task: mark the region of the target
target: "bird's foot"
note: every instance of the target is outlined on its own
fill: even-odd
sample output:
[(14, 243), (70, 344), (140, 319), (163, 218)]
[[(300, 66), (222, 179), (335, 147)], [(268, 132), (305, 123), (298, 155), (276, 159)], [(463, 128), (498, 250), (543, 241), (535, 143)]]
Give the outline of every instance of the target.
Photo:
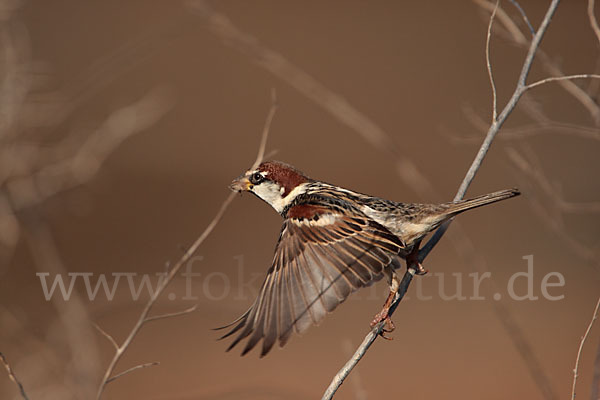
[(420, 241), (415, 244), (415, 245), (410, 253), (407, 255), (406, 259), (407, 263), (407, 267), (415, 269), (416, 275), (425, 275), (429, 272), (422, 265), (419, 260), (419, 251)]
[(384, 307), (374, 318), (370, 325), (372, 329), (374, 328), (382, 322), (385, 323), (384, 327), (379, 334), (381, 337), (387, 340), (393, 340), (393, 338), (387, 336), (384, 334), (394, 332), (395, 326), (388, 314), (389, 308)]
[(429, 271), (422, 266), (422, 264), (417, 262), (416, 265), (417, 265), (416, 274), (417, 275), (426, 275)]

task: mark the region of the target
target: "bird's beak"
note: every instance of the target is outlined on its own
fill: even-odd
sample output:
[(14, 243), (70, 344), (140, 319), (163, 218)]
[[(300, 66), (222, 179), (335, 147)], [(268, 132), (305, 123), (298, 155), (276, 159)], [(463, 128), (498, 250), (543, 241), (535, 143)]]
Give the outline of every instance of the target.
[(232, 182), (229, 186), (230, 190), (237, 192), (248, 191), (252, 185), (251, 184), (245, 175), (243, 175), (232, 181)]

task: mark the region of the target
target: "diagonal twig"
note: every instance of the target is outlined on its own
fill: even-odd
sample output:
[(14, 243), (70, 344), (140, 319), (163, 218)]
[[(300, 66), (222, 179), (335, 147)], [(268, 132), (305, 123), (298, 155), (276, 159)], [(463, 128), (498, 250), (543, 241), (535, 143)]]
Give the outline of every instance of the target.
[(92, 323), (96, 330), (106, 338), (117, 351), (119, 348), (119, 347), (115, 339), (108, 333), (104, 330), (98, 325), (96, 323)]
[(155, 316), (147, 317), (145, 320), (146, 323), (149, 322), (162, 319), (174, 317), (183, 315), (188, 314), (193, 312), (197, 309), (197, 305), (188, 308), (184, 310), (176, 312), (157, 315)]
[[(600, 107), (592, 96), (583, 89), (570, 80), (562, 80), (557, 83), (586, 108), (594, 120), (596, 125), (600, 125)], [(496, 18), (509, 33), (509, 37), (516, 44), (521, 47), (530, 48), (530, 43), (528, 39), (521, 31), (504, 9), (500, 7), (497, 11)], [(564, 75), (559, 67), (543, 49), (537, 48), (536, 55), (541, 62), (542, 67), (552, 76)], [(475, 3), (491, 13), (496, 5), (490, 0), (471, 0)]]
[[(169, 271), (165, 278), (159, 282), (157, 289), (152, 295), (146, 304), (135, 324), (126, 338), (116, 351), (105, 372), (97, 391), (96, 400), (100, 399), (107, 383), (111, 382), (111, 377), (116, 365), (140, 330), (145, 323), (149, 320), (158, 319), (153, 317), (147, 317), (159, 297), (173, 279), (184, 264), (190, 259), (216, 226), (233, 200), (236, 193), (231, 192), (227, 197), (214, 217), (205, 230), (196, 240), (173, 267)], [(272, 94), (272, 103), (263, 130), (259, 147), (254, 165), (258, 165), (261, 161), (265, 151), (266, 143), (272, 121), (277, 107), (275, 91), (273, 89)], [(179, 315), (186, 312), (172, 314)]]
[(575, 400), (576, 394), (576, 385), (578, 376), (579, 364), (582, 351), (586, 340), (592, 328), (592, 327), (598, 316), (598, 312), (600, 308), (600, 298), (598, 298), (597, 304), (596, 304), (593, 315), (588, 325), (584, 335), (582, 336), (580, 344), (578, 350), (574, 369), (573, 370), (573, 377), (571, 397), (572, 400)]
[[(365, 337), (363, 341), (351, 357), (334, 377), (322, 397), (322, 400), (327, 400), (332, 399), (339, 387), (362, 358), (380, 334), (385, 324), (385, 320), (373, 328)], [(399, 286), (398, 290), (388, 314), (391, 316), (406, 293), (411, 282), (416, 272), (415, 267), (409, 267), (403, 277)]]
[[(553, 0), (549, 7), (545, 16), (538, 30), (531, 43), (520, 73), (516, 87), (510, 99), (498, 117), (498, 120), (493, 122), (489, 128), (483, 143), (470, 167), (455, 196), (453, 201), (457, 201), (462, 199), (481, 165), (495, 137), (506, 120), (516, 106), (521, 97), (527, 90), (526, 80), (532, 65), (535, 54), (551, 20), (560, 0)], [(449, 221), (440, 227), (422, 249), (419, 255), (419, 260), (424, 260), (429, 253), (439, 241), (446, 231), (451, 221)]]
[(528, 90), (544, 84), (551, 82), (571, 80), (578, 79), (600, 79), (600, 75), (594, 74), (578, 74), (574, 75), (570, 75), (546, 78), (527, 85), (525, 86), (526, 90)]
[(590, 400), (598, 400), (600, 397), (600, 343), (597, 348), (596, 353), (594, 364), (594, 368), (592, 382), (592, 386), (591, 391)]
[(519, 3), (515, 0), (509, 0), (513, 5), (518, 10), (527, 26), (533, 38), (534, 35), (535, 37), (535, 31), (525, 12)]
[[(527, 91), (526, 81), (537, 50), (555, 12), (560, 0), (552, 0), (537, 32), (532, 40), (526, 56), (513, 94), (497, 119), (493, 121), (479, 150), (459, 188), (454, 200), (457, 201), (462, 199), (480, 167), (495, 137), (503, 124), (514, 109), (522, 95)], [(331, 399), (345, 378), (365, 354), (372, 343), (383, 330), (384, 321), (372, 329), (367, 335), (350, 360), (334, 377), (322, 399), (326, 400)], [(425, 259), (444, 234), (450, 223), (450, 221), (440, 227), (419, 253), (419, 262)], [(406, 282), (406, 290), (411, 281), (415, 271), (409, 266), (401, 282)], [(395, 298), (389, 313), (390, 317), (403, 297), (403, 293)]]
[(136, 370), (150, 367), (155, 366), (161, 364), (158, 362), (150, 362), (152, 363), (148, 363), (137, 365), (128, 369), (109, 378), (106, 383), (109, 383), (123, 376)]
[(28, 400), (28, 397), (22, 384), (16, 376), (10, 365), (5, 357), (3, 353), (0, 352), (0, 360), (4, 366), (7, 371), (9, 378), (18, 386), (20, 394), (23, 399)]
[(588, 7), (587, 11), (590, 22), (590, 25), (600, 44), (600, 28), (597, 20), (594, 13), (595, 1), (596, 0), (589, 0), (588, 3)]

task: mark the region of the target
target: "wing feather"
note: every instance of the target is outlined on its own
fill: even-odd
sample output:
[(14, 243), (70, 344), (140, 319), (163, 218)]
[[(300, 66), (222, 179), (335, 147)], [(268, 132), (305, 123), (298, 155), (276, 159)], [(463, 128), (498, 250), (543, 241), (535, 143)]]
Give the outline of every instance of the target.
[(311, 205), (296, 205), (304, 208), (288, 214), (281, 231), (272, 266), (268, 272), (256, 300), (251, 308), (235, 321), (222, 328), (232, 328), (222, 338), (237, 334), (228, 351), (244, 339), (249, 338), (241, 354), (246, 354), (263, 339), (261, 357), (267, 354), (278, 340), (280, 347), (286, 344), (294, 330), (299, 333), (320, 322), (328, 312), (332, 311), (357, 289), (369, 285), (382, 277), (385, 267), (391, 264), (395, 267), (399, 266), (398, 255), (403, 246), (402, 242), (384, 227), (355, 210), (352, 216), (326, 207)]

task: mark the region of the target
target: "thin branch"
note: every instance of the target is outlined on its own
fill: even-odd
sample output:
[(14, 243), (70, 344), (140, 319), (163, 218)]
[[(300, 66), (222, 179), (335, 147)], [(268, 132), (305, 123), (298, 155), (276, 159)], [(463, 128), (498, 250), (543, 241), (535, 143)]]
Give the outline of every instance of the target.
[(109, 334), (105, 331), (98, 325), (96, 323), (92, 323), (93, 325), (96, 329), (100, 333), (106, 338), (109, 340), (109, 341), (118, 352), (119, 347), (115, 339)]
[(598, 24), (598, 22), (595, 16), (594, 10), (595, 4), (595, 0), (589, 0), (588, 3), (588, 7), (587, 11), (590, 22), (590, 25), (596, 36), (598, 40), (598, 41), (600, 45), (600, 28)]
[(193, 312), (197, 309), (197, 305), (188, 308), (184, 310), (177, 312), (162, 314), (154, 316), (148, 317), (145, 320), (146, 323), (157, 320), (174, 317), (183, 315), (188, 314)]
[[(125, 340), (119, 347), (109, 364), (106, 370), (103, 378), (98, 388), (96, 399), (100, 399), (106, 385), (109, 381), (116, 365), (142, 327), (149, 319), (151, 320), (155, 317), (147, 317), (156, 301), (184, 264), (188, 262), (200, 246), (210, 234), (223, 216), (229, 205), (237, 193), (231, 192), (222, 204), (216, 215), (204, 231), (170, 270), (165, 278), (159, 282), (157, 289), (149, 299), (132, 329)], [(273, 102), (266, 120), (264, 128), (262, 133), (261, 140), (254, 165), (258, 165), (262, 160), (261, 158), (264, 154), (269, 130), (277, 105)], [(273, 90), (272, 99), (276, 98)]]
[(16, 376), (10, 365), (4, 355), (0, 351), (0, 360), (4, 366), (7, 371), (9, 377), (11, 381), (12, 381), (18, 386), (20, 394), (23, 399), (28, 400), (28, 397), (23, 386)]
[(536, 87), (550, 82), (570, 80), (579, 79), (600, 79), (600, 75), (594, 74), (577, 74), (575, 75), (570, 75), (546, 78), (533, 83), (529, 84), (525, 86), (525, 91)]
[(600, 299), (599, 297), (592, 317), (589, 323), (584, 335), (581, 340), (577, 354), (575, 365), (573, 372), (573, 379), (571, 397), (572, 400), (575, 400), (576, 394), (575, 390), (576, 388), (576, 384), (578, 376), (578, 371), (581, 354), (586, 340), (591, 330), (594, 323), (598, 316), (598, 312), (600, 307)]
[[(213, 9), (206, 1), (196, 0), (191, 0), (187, 3), (204, 24), (209, 31), (221, 40), (223, 44), (236, 50), (249, 58), (253, 62), (297, 90), (302, 94), (329, 113), (337, 120), (355, 131), (372, 146), (395, 160), (396, 169), (402, 180), (420, 196), (424, 198), (431, 198), (436, 197), (436, 191), (428, 178), (419, 169), (407, 154), (403, 154), (401, 150), (386, 132), (367, 116), (351, 105), (349, 101), (339, 94), (326, 87), (315, 78), (291, 62), (280, 53), (266, 46), (255, 37), (239, 28), (225, 15)], [(496, 315), (511, 336), (515, 332), (511, 327), (515, 325), (509, 321), (510, 312), (507, 308), (504, 313), (497, 311)], [(517, 348), (530, 348), (526, 337), (511, 337)], [(548, 381), (542, 370), (541, 374), (546, 382)], [(535, 380), (535, 371), (530, 371)], [(472, 263), (479, 268), (482, 264)], [(542, 388), (544, 394), (549, 391)], [(490, 12), (495, 5), (491, 4)], [(553, 395), (546, 398), (557, 398)]]
[[(520, 73), (516, 87), (513, 94), (497, 119), (492, 123), (482, 144), (474, 160), (459, 188), (454, 200), (457, 201), (462, 199), (480, 167), (496, 135), (503, 124), (516, 106), (520, 98), (526, 90), (526, 80), (532, 65), (535, 54), (555, 12), (560, 0), (553, 0), (549, 6), (545, 16), (531, 43)], [(343, 381), (364, 355), (383, 328), (383, 323), (380, 323), (375, 329), (368, 334), (351, 359), (346, 364), (334, 377), (322, 399), (331, 399)], [(450, 221), (441, 226), (423, 248), (419, 252), (419, 261), (423, 261), (439, 241), (449, 226)], [(401, 282), (406, 282), (405, 292), (412, 279), (410, 265)], [(391, 315), (402, 299), (403, 295), (395, 298), (388, 314)]]
[(486, 39), (485, 55), (486, 59), (486, 65), (489, 79), (492, 91), (493, 102), (492, 107), (492, 123), (497, 122), (497, 94), (496, 87), (493, 75), (491, 63), (490, 58), (490, 44), (492, 28), (498, 8), (500, 0), (497, 0), (488, 25)]
[(150, 362), (152, 363), (147, 363), (138, 365), (130, 368), (114, 376), (109, 378), (106, 383), (109, 383), (123, 376), (136, 370), (150, 367), (160, 365), (160, 362)]
[(509, 0), (517, 9), (520, 13), (530, 32), (533, 38), (534, 35), (535, 37), (535, 31), (528, 18), (525, 12), (518, 2), (515, 0)]
[[(368, 333), (361, 344), (357, 349), (349, 360), (333, 378), (329, 386), (322, 397), (322, 400), (328, 400), (332, 399), (338, 389), (353, 369), (366, 353), (367, 351), (383, 330), (385, 322), (381, 322)], [(406, 293), (411, 282), (416, 272), (415, 268), (411, 266), (404, 275), (395, 298), (392, 306), (389, 311), (389, 317), (393, 314), (396, 308)]]
[(597, 348), (596, 353), (594, 364), (594, 369), (592, 381), (592, 386), (591, 391), (590, 400), (598, 400), (600, 397), (600, 342)]
[[(360, 376), (359, 371), (355, 371), (351, 382), (353, 387), (352, 386), (352, 391), (356, 400), (368, 400), (368, 394), (363, 385)], [(341, 343), (342, 348), (343, 352), (346, 356), (352, 356), (354, 347), (350, 338), (345, 338)]]
[[(496, 121), (492, 123), (480, 148), (464, 179), (461, 184), (457, 193), (454, 198), (454, 202), (462, 199), (481, 165), (496, 135), (508, 117), (513, 111), (522, 95), (527, 90), (525, 83), (532, 65), (535, 54), (560, 1), (561, 0), (553, 0), (549, 7), (543, 20), (538, 30), (531, 43), (523, 65), (520, 74), (516, 87), (511, 97)], [(446, 231), (451, 222), (451, 220), (441, 226), (421, 250), (419, 254), (419, 259), (424, 260), (429, 253), (439, 241)]]
[[(585, 107), (591, 115), (597, 125), (600, 125), (600, 106), (596, 103), (594, 98), (582, 88), (577, 85), (572, 81), (568, 80), (558, 81), (560, 86), (571, 95)], [(508, 14), (500, 7), (497, 12), (497, 19), (509, 33), (511, 39), (520, 47), (529, 48), (530, 46), (529, 40), (523, 34)], [(541, 49), (537, 49), (536, 57), (541, 61), (541, 64), (548, 73), (553, 76), (559, 76), (564, 74), (554, 61)], [(495, 6), (493, 2), (486, 0), (472, 0), (478, 5), (491, 13)]]
[(271, 127), (272, 122), (278, 107), (277, 94), (276, 89), (272, 87), (271, 94), (271, 106), (265, 122), (262, 134), (258, 152), (256, 159), (251, 169), (255, 170), (264, 158), (265, 151), (269, 132)]

